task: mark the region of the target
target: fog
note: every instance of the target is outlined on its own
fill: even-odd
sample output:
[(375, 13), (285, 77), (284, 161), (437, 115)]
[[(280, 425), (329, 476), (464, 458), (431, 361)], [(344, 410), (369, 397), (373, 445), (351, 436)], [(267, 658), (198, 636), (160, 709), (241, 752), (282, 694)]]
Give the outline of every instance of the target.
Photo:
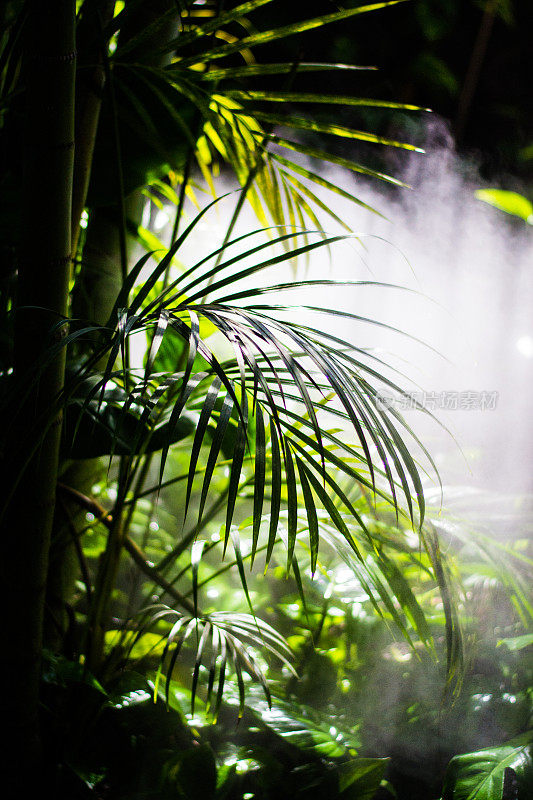
[[(368, 287), (319, 293), (321, 302), (379, 320), (427, 343), (427, 348), (406, 338), (365, 324), (344, 323), (342, 334), (360, 346), (376, 348), (415, 382), (411, 387), (415, 400), (425, 405), (454, 434), (456, 442), (405, 402), (397, 404), (434, 453), (445, 481), (519, 491), (531, 489), (530, 464), (533, 460), (533, 430), (529, 420), (529, 394), (533, 381), (532, 271), (533, 231), (524, 224), (484, 204), (474, 196), (475, 190), (485, 185), (474, 168), (458, 158), (449, 146), (430, 146), (425, 156), (415, 156), (401, 177), (413, 187), (391, 197), (376, 186), (360, 185), (336, 173), (333, 177), (387, 217), (386, 221), (367, 211), (350, 208), (335, 209), (361, 234), (363, 250), (336, 244), (329, 270), (332, 277), (381, 281), (409, 288), (418, 294), (388, 288)], [(313, 278), (324, 274), (324, 257), (309, 268)]]
[[(393, 401), (434, 457), (445, 487), (444, 502), (457, 494), (450, 487), (469, 487), (489, 492), (523, 494), (533, 489), (533, 426), (530, 421), (530, 392), (533, 385), (533, 230), (524, 223), (476, 199), (475, 190), (489, 185), (512, 189), (504, 181), (488, 184), (480, 177), (475, 161), (458, 157), (443, 122), (436, 120), (427, 125), (426, 155), (413, 154), (392, 172), (412, 188), (391, 191), (384, 185), (341, 170), (326, 170), (327, 179), (351, 192), (380, 213), (374, 213), (332, 194), (321, 196), (351, 227), (358, 237), (312, 253), (308, 264), (300, 266), (296, 275), (287, 263), (259, 279), (264, 285), (301, 277), (376, 282), (402, 287), (365, 286), (298, 290), (269, 300), (276, 302), (319, 305), (342, 309), (399, 329), (403, 334), (371, 324), (346, 320), (327, 322), (328, 329), (379, 356), (405, 377), (392, 372), (388, 375), (414, 398)], [(184, 263), (220, 245), (236, 199), (235, 193), (212, 209), (188, 240), (180, 255)], [(234, 235), (259, 227), (249, 209), (241, 215)], [(171, 234), (163, 213), (156, 227), (165, 242)], [(336, 222), (321, 218), (329, 234), (343, 233)], [(436, 486), (435, 475), (427, 477), (428, 490)], [(421, 403), (437, 420), (415, 408)], [(324, 325), (324, 316), (312, 321)]]
[[(357, 227), (390, 243), (369, 238), (367, 261), (380, 280), (417, 288), (425, 297), (386, 291), (372, 301), (375, 315), (421, 339), (440, 352), (441, 356), (398, 340), (390, 347), (407, 361), (406, 370), (421, 384), (415, 395), (452, 431), (457, 443), (421, 418), (420, 411), (405, 409), (407, 419), (425, 439), (437, 460), (445, 483), (466, 483), (485, 489), (524, 492), (532, 489), (533, 427), (530, 422), (530, 393), (533, 386), (533, 272), (533, 231), (522, 222), (492, 208), (475, 198), (475, 189), (485, 186), (474, 164), (459, 158), (439, 125), (438, 135), (429, 130), (426, 156), (412, 158), (402, 178), (412, 186), (393, 201), (384, 199), (377, 188), (363, 194), (363, 199), (379, 208), (391, 221), (386, 222), (366, 212)], [(409, 260), (410, 270), (401, 256)]]

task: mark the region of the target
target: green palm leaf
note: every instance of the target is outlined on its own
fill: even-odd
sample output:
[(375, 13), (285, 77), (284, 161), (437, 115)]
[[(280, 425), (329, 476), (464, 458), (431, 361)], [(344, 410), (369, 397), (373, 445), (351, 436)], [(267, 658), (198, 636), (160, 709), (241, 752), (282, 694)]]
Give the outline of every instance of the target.
[[(166, 670), (166, 692), (167, 705), (172, 677), (172, 671), (184, 644), (191, 639), (194, 631), (197, 635), (191, 693), (192, 714), (204, 660), (210, 663), (207, 684), (207, 708), (212, 710), (214, 721), (218, 714), (223, 696), (228, 660), (235, 672), (239, 694), (239, 718), (244, 714), (245, 687), (243, 676), (243, 670), (262, 686), (268, 704), (270, 705), (270, 694), (263, 671), (254, 658), (253, 649), (260, 649), (269, 652), (295, 674), (290, 662), (291, 651), (284, 639), (266, 622), (246, 614), (216, 612), (196, 617), (184, 616), (168, 607), (158, 606), (153, 608), (152, 623), (166, 619), (176, 619), (168, 633), (155, 686), (155, 695), (157, 695), (160, 676)], [(218, 687), (213, 709), (212, 694), (218, 671)]]

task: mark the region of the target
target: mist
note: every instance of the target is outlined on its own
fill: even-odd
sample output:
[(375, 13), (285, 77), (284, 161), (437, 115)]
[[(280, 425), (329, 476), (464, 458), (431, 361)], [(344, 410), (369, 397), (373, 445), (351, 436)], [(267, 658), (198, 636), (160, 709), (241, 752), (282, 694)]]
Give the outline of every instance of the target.
[[(364, 719), (365, 746), (371, 755), (391, 757), (390, 774), (413, 784), (415, 797), (421, 773), (429, 786), (454, 753), (495, 744), (507, 735), (493, 704), (500, 702), (520, 725), (518, 694), (491, 683), (508, 654), (494, 659), (494, 649), (483, 662), (483, 635), (491, 642), (517, 633), (504, 592), (498, 594), (497, 552), (486, 570), (476, 548), (478, 533), (497, 543), (516, 542), (532, 532), (533, 432), (529, 412), (529, 392), (533, 382), (532, 256), (533, 232), (530, 227), (476, 199), (475, 192), (481, 188), (521, 189), (503, 178), (488, 184), (480, 175), (475, 158), (458, 157), (445, 123), (437, 120), (427, 126), (425, 154), (414, 154), (389, 171), (411, 187), (397, 190), (345, 171), (321, 168), (326, 178), (375, 210), (363, 208), (332, 193), (321, 197), (355, 234), (327, 248), (313, 249), (308, 262), (294, 266), (286, 261), (241, 283), (239, 288), (317, 278), (360, 283), (354, 286), (297, 287), (292, 291), (264, 296), (258, 301), (297, 307), (289, 315), (351, 342), (359, 351), (386, 363), (373, 365), (406, 392), (405, 396), (381, 386), (382, 401), (396, 407), (434, 459), (442, 485), (415, 442), (405, 434), (411, 450), (425, 467), (426, 518), (437, 530), (443, 550), (459, 553), (465, 563), (465, 614), (475, 622), (466, 657), (474, 677), (461, 701), (432, 717), (445, 685), (443, 661), (435, 663), (425, 656), (417, 660), (406, 644), (374, 640), (375, 662), (365, 652), (363, 689), (346, 700), (347, 721)], [(221, 245), (238, 196), (228, 179), (222, 189), (233, 193), (215, 205), (194, 229), (178, 255), (187, 267)], [(261, 228), (251, 210), (244, 208), (232, 238)], [(160, 239), (170, 241), (172, 209), (154, 214)], [(360, 321), (311, 313), (307, 306), (337, 309), (362, 317)], [(332, 218), (321, 217), (326, 233), (334, 236), (346, 232)], [(232, 348), (221, 338), (214, 349), (232, 358)], [(354, 620), (365, 619), (358, 602), (354, 604)], [(246, 239), (245, 247), (254, 247), (259, 241)], [(444, 636), (439, 636), (436, 645), (444, 649)], [(509, 565), (502, 560), (502, 581)], [(443, 604), (436, 598), (437, 615)]]
[[(487, 505), (487, 498), (497, 494), (526, 495), (533, 489), (533, 427), (530, 423), (530, 390), (533, 385), (533, 275), (532, 270), (533, 230), (522, 222), (476, 199), (475, 190), (486, 187), (512, 188), (503, 180), (489, 184), (481, 178), (474, 158), (458, 157), (445, 122), (433, 116), (426, 129), (425, 154), (413, 153), (389, 171), (411, 187), (397, 190), (339, 169), (327, 169), (324, 176), (375, 210), (368, 210), (331, 193), (320, 195), (357, 235), (350, 239), (313, 252), (308, 263), (299, 265), (295, 273), (286, 263), (264, 274), (253, 275), (253, 282), (266, 285), (296, 278), (326, 278), (373, 283), (354, 287), (301, 289), (268, 301), (299, 305), (316, 305), (344, 310), (381, 324), (329, 319), (303, 312), (303, 317), (368, 351), (391, 366), (387, 376), (413, 397), (411, 401), (383, 391), (383, 401), (392, 402), (434, 458), (444, 489), (444, 506), (470, 491), (467, 512)], [(210, 211), (186, 242), (181, 254), (184, 262), (221, 244), (237, 196), (233, 193)], [(261, 227), (250, 209), (245, 209), (235, 229), (235, 236)], [(427, 492), (440, 504), (438, 479), (429, 468), (426, 481)], [(156, 228), (163, 241), (170, 237), (169, 217), (162, 214)], [(344, 232), (335, 221), (322, 217), (324, 228), (333, 235)], [(223, 190), (236, 189), (229, 182)], [(518, 519), (512, 513), (509, 526)]]
[(366, 261), (378, 280), (395, 283), (420, 291), (420, 296), (389, 290), (377, 291), (367, 300), (369, 313), (430, 345), (442, 355), (399, 338), (389, 348), (404, 359), (404, 368), (419, 385), (414, 396), (450, 430), (457, 442), (423, 418), (422, 414), (404, 405), (406, 418), (427, 441), (446, 483), (465, 483), (486, 489), (527, 493), (532, 488), (533, 434), (529, 413), (533, 371), (532, 271), (533, 231), (523, 223), (483, 203), (475, 197), (475, 190), (487, 185), (478, 174), (475, 163), (457, 157), (443, 123), (435, 123), (428, 129), (426, 155), (412, 157), (401, 178), (413, 188), (390, 200), (377, 187), (361, 192), (363, 200), (383, 212), (389, 222), (367, 212), (359, 213), (354, 227), (371, 235), (364, 238), (367, 248)]

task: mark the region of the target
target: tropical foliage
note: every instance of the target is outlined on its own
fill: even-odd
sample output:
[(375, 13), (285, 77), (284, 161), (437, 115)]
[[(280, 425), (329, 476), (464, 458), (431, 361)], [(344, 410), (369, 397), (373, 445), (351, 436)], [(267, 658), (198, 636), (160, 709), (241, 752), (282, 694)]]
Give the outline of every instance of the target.
[[(364, 799), (386, 789), (384, 760), (359, 755), (359, 738), (339, 708), (356, 675), (363, 686), (374, 637), (390, 650), (395, 665), (404, 658), (438, 673), (445, 697), (457, 697), (464, 677), (461, 575), (442, 545), (438, 522), (428, 519), (421, 474), (435, 468), (429, 454), (381, 391), (402, 395), (402, 382), (376, 353), (342, 339), (335, 326), (341, 319), (376, 325), (363, 308), (333, 311), (319, 301), (334, 279), (307, 277), (301, 260), (349, 243), (360, 248), (359, 236), (330, 206), (335, 195), (357, 205), (363, 201), (320, 173), (317, 159), (393, 186), (401, 181), (340, 150), (338, 139), (412, 151), (413, 144), (376, 135), (356, 122), (361, 109), (415, 112), (413, 105), (298, 90), (300, 73), (357, 73), (363, 66), (298, 60), (271, 62), (260, 59), (263, 45), (384, 10), (395, 1), (334, 9), (327, 3), (313, 19), (276, 25), (276, 0), (236, 3), (57, 1), (6, 4), (1, 54), (2, 224), (4, 338), (2, 344), (3, 463), (10, 475), (2, 510), (3, 526), (13, 534), (2, 582), (4, 609), (17, 596), (17, 611), (6, 619), (8, 701), (6, 724), (14, 731), (6, 754), (5, 780), (33, 790), (43, 762), (59, 796), (231, 797), (327, 794)], [(501, 568), (516, 612), (512, 634), (524, 636), (532, 614), (523, 576)], [(172, 214), (170, 242), (161, 241), (153, 223), (158, 213)], [(318, 298), (294, 309), (288, 302), (294, 287)], [(352, 110), (355, 123), (339, 125), (330, 111), (338, 106)], [(217, 211), (234, 204), (222, 234), (212, 226)], [(341, 285), (380, 291), (380, 283), (354, 279)], [(240, 226), (247, 206), (258, 219), (253, 229)], [(236, 745), (228, 745), (228, 729), (242, 719)], [(324, 701), (314, 699), (318, 680)]]

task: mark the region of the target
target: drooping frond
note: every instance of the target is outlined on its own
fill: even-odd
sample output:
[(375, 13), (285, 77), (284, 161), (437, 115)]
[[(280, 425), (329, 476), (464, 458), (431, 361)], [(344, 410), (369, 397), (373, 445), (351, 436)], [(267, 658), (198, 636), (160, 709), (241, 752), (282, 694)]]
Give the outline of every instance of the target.
[[(191, 471), (187, 489), (186, 511), (190, 500), (197, 460), (202, 445), (209, 439), (210, 454), (201, 492), (200, 509), (201, 517), (216, 461), (229, 436), (233, 447), (226, 521), (226, 539), (230, 533), (238, 487), (245, 461), (253, 458), (256, 475), (255, 515), (261, 518), (264, 502), (261, 476), (272, 473), (270, 541), (274, 542), (283, 486), (291, 485), (290, 498), (294, 498), (297, 484), (308, 513), (313, 571), (319, 549), (315, 508), (328, 503), (331, 493), (344, 504), (343, 496), (327, 472), (334, 465), (374, 492), (387, 490), (396, 506), (401, 492), (413, 524), (421, 524), (425, 512), (420, 472), (404, 440), (411, 433), (399, 415), (381, 402), (379, 390), (383, 385), (400, 393), (402, 389), (377, 369), (371, 355), (316, 328), (290, 318), (290, 307), (255, 302), (268, 292), (279, 296), (295, 287), (285, 282), (261, 289), (244, 281), (266, 269), (347, 238), (340, 235), (321, 239), (272, 256), (267, 241), (229, 258), (230, 246), (224, 249), (224, 261), (207, 270), (203, 259), (157, 293), (157, 283), (184, 238), (180, 238), (143, 284), (133, 288), (128, 307), (120, 312), (107, 343), (107, 367), (98, 386), (93, 388), (86, 403), (107, 401), (106, 388), (111, 380), (121, 380), (114, 366), (128, 338), (142, 331), (150, 332), (151, 344), (142, 376), (132, 373), (122, 376), (122, 389), (127, 395), (122, 414), (138, 412), (138, 448), (165, 425), (167, 440), (163, 445), (160, 474), (162, 478), (169, 446), (176, 437), (186, 409), (199, 414), (191, 454)], [(157, 373), (157, 355), (169, 336), (181, 340), (185, 345), (184, 364), (171, 373)], [(215, 345), (201, 335), (202, 323), (209, 325), (209, 333), (233, 352), (233, 360), (221, 359)], [(337, 420), (344, 430), (343, 441), (327, 432), (326, 420)], [(273, 243), (298, 242), (300, 231), (275, 237)], [(304, 281), (317, 288), (333, 281)], [(342, 454), (353, 460), (343, 466)], [(339, 527), (349, 542), (349, 536), (339, 522)], [(351, 287), (369, 283), (353, 281)]]
[(253, 649), (267, 651), (293, 671), (289, 661), (291, 651), (284, 639), (268, 624), (247, 614), (216, 612), (199, 616), (186, 616), (165, 606), (151, 608), (150, 624), (164, 620), (175, 620), (167, 634), (154, 691), (157, 695), (160, 675), (166, 671), (165, 692), (167, 703), (170, 689), (173, 669), (185, 642), (195, 636), (196, 642), (191, 692), (191, 711), (193, 715), (197, 691), (204, 671), (208, 674), (205, 697), (206, 711), (216, 721), (223, 698), (225, 683), (230, 667), (235, 673), (239, 695), (239, 717), (243, 716), (245, 696), (243, 670), (262, 686), (267, 702), (270, 706), (270, 694), (263, 671), (254, 658)]
[[(170, 170), (189, 181), (190, 157), (194, 158), (212, 193), (217, 193), (212, 174), (219, 161), (230, 166), (262, 225), (295, 223), (315, 228), (322, 217), (336, 219), (327, 202), (320, 198), (316, 188), (336, 192), (358, 203), (357, 195), (337, 188), (301, 161), (317, 158), (347, 167), (356, 173), (398, 184), (402, 183), (370, 166), (340, 156), (332, 149), (316, 146), (316, 134), (331, 141), (345, 138), (415, 151), (414, 145), (380, 137), (369, 131), (316, 120), (316, 115), (305, 110), (341, 104), (345, 108), (377, 107), (410, 112), (420, 110), (411, 105), (359, 97), (341, 98), (332, 93), (297, 91), (294, 87), (300, 73), (374, 69), (355, 65), (314, 63), (261, 63), (261, 45), (387, 8), (400, 0), (339, 10), (311, 19), (261, 31), (255, 13), (276, 0), (247, 2), (225, 12), (193, 3), (182, 11), (180, 33), (160, 47), (154, 46), (154, 31), (148, 28), (120, 41), (110, 58), (126, 193), (139, 186), (167, 175)], [(106, 142), (106, 110), (96, 152), (89, 202), (103, 203), (111, 153)], [(257, 89), (257, 80), (272, 75), (286, 75), (283, 91), (271, 92)], [(103, 34), (115, 37), (135, 10), (127, 5)], [(279, 129), (292, 129), (293, 136), (280, 136)], [(132, 57), (144, 46), (143, 60)], [(235, 208), (235, 218), (240, 214), (242, 199)], [(242, 59), (244, 66), (235, 65), (235, 59)]]

